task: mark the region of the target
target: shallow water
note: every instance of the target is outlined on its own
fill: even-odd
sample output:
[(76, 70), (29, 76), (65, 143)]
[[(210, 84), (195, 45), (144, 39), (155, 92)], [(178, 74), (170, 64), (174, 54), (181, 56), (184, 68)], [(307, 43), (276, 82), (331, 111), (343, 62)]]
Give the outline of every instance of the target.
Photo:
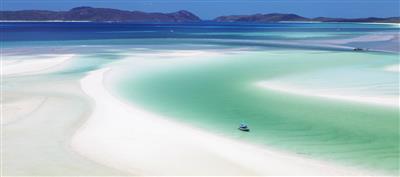
[[(334, 23), (299, 24), (283, 23), (258, 25), (240, 24), (114, 24), (89, 23), (0, 23), (1, 37), (4, 59), (8, 56), (28, 56), (35, 54), (73, 53), (77, 55), (70, 65), (61, 71), (40, 76), (55, 79), (67, 77), (79, 78), (89, 72), (122, 60), (149, 59), (162, 60), (166, 63), (175, 62), (166, 70), (156, 66), (152, 69), (143, 69), (133, 74), (129, 70), (129, 66), (124, 66), (128, 71), (113, 91), (128, 100), (138, 104), (149, 110), (221, 135), (253, 143), (280, 148), (309, 157), (331, 160), (339, 163), (396, 174), (399, 164), (399, 115), (398, 108), (317, 98), (279, 92), (257, 87), (255, 83), (261, 81), (279, 81), (313, 89), (326, 89), (339, 88), (348, 94), (359, 94), (377, 96), (399, 96), (399, 77), (397, 73), (383, 71), (383, 67), (399, 63), (398, 53), (398, 26), (378, 24)], [(182, 57), (164, 54), (183, 50), (192, 51), (211, 51), (221, 54), (216, 56)], [(353, 52), (352, 49), (359, 46), (388, 51), (393, 53), (373, 52)], [(250, 125), (251, 131), (248, 135), (238, 131), (237, 126), (242, 120)], [(21, 131), (16, 137), (6, 137), (11, 141), (16, 141), (23, 137), (28, 137), (29, 131)], [(6, 133), (14, 131), (16, 124), (5, 128)], [(55, 156), (42, 158), (47, 162), (54, 159), (64, 160)], [(377, 35), (385, 36), (388, 40), (375, 39)], [(32, 146), (39, 146), (38, 141), (31, 139)], [(201, 61), (191, 65), (184, 60)], [(16, 155), (20, 149), (9, 146)], [(3, 89), (13, 90), (12, 85), (6, 85)], [(38, 166), (45, 164), (39, 161)], [(29, 80), (29, 76), (23, 79)]]
[[(348, 90), (357, 91), (358, 87), (346, 85), (350, 79), (353, 85), (373, 85), (380, 81), (393, 83), (382, 89), (370, 89), (362, 91), (372, 94), (397, 94), (398, 76), (392, 73), (387, 74), (381, 69), (383, 65), (398, 62), (396, 55), (343, 52), (331, 52), (291, 50), (287, 51), (246, 52), (224, 57), (217, 57), (205, 64), (181, 67), (165, 70), (150, 70), (133, 79), (125, 78), (120, 84), (123, 97), (145, 106), (145, 108), (176, 119), (180, 121), (196, 125), (207, 130), (227, 136), (252, 142), (284, 148), (297, 153), (319, 158), (331, 160), (337, 160), (357, 166), (388, 171), (392, 173), (397, 171), (398, 163), (398, 120), (399, 114), (397, 108), (387, 107), (356, 103), (329, 100), (288, 94), (267, 90), (257, 87), (254, 83), (261, 80), (273, 79), (277, 80), (281, 77), (295, 76), (293, 80), (302, 81), (308, 74), (318, 76), (322, 71), (333, 70), (328, 77), (318, 77), (320, 82), (313, 80), (313, 84), (319, 87), (332, 88), (347, 86)], [(251, 133), (245, 134), (236, 130), (238, 124), (243, 121), (248, 123), (251, 128)], [(349, 67), (356, 71), (361, 71), (371, 69), (381, 71), (344, 75), (340, 74), (344, 67), (347, 71)]]

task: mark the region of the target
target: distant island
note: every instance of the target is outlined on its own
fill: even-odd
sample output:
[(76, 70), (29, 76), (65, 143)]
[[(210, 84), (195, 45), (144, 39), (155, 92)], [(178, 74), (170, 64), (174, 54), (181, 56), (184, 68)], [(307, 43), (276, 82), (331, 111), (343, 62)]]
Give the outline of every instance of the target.
[(358, 18), (332, 18), (326, 17), (308, 18), (293, 14), (292, 14), (270, 13), (272, 14), (265, 14), (243, 15), (239, 15), (221, 16), (214, 19), (214, 21), (219, 22), (245, 22), (260, 23), (275, 22), (290, 21), (319, 22), (358, 22), (381, 23), (400, 23), (400, 17), (376, 18), (378, 17)]
[[(36, 10), (1, 11), (0, 12), (0, 21), (78, 21), (101, 22), (139, 22), (168, 23), (197, 22), (203, 21), (197, 16), (189, 11), (183, 10), (171, 13), (152, 13), (137, 11), (130, 11), (107, 8), (77, 7), (67, 11), (58, 11)], [(400, 17), (376, 18), (378, 17), (360, 18), (355, 18), (351, 19), (345, 18), (333, 18), (325, 17), (309, 18), (293, 14), (271, 13), (269, 14), (239, 15), (220, 16), (212, 20), (214, 22), (230, 22), (253, 23), (285, 22), (283, 21), (292, 22), (358, 22), (381, 23), (400, 23)]]
[(56, 11), (34, 10), (6, 11), (0, 11), (0, 20), (5, 21), (80, 21), (103, 22), (192, 22), (201, 21), (201, 19), (195, 15), (190, 12), (183, 10), (171, 13), (149, 13), (138, 11), (129, 11), (107, 8), (80, 7), (76, 7), (68, 11)]

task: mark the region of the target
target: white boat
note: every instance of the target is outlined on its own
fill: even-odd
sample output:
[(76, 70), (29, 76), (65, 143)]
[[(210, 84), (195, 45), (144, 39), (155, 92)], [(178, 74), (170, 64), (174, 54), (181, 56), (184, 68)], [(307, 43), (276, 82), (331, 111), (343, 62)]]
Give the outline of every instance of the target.
[(250, 130), (246, 124), (242, 123), (241, 123), (238, 129), (242, 131), (244, 131), (249, 132)]

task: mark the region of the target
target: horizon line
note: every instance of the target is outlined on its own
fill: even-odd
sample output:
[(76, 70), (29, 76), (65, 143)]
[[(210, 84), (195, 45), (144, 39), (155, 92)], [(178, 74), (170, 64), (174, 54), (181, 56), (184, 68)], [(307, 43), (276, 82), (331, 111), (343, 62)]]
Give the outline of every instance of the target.
[(313, 16), (315, 17), (304, 16), (300, 14), (291, 12), (287, 13), (279, 12), (256, 12), (249, 14), (235, 14), (223, 15), (219, 15), (211, 19), (205, 18), (204, 19), (195, 13), (189, 10), (183, 9), (173, 11), (169, 12), (153, 11), (148, 11), (133, 9), (129, 9), (131, 10), (117, 8), (103, 7), (86, 6), (82, 5), (84, 6), (77, 6), (70, 8), (61, 10), (41, 9), (4, 9), (4, 7), (0, 9), (0, 12), (7, 11), (18, 11), (37, 10), (48, 11), (59, 12), (63, 12), (73, 10), (71, 9), (82, 7), (97, 8), (112, 9), (124, 11), (131, 11), (129, 12), (138, 11), (148, 13), (172, 13), (182, 11), (187, 11), (193, 14), (198, 17), (203, 21), (213, 20), (216, 18), (224, 16), (239, 16), (243, 15), (244, 16), (248, 15), (249, 16), (259, 14), (264, 14), (262, 15), (271, 14), (292, 14), (311, 19), (323, 17), (328, 18), (350, 19), (371, 18), (391, 18), (396, 17), (394, 18), (400, 17), (399, 13), (398, 16), (373, 16), (353, 17), (342, 17), (322, 16)]

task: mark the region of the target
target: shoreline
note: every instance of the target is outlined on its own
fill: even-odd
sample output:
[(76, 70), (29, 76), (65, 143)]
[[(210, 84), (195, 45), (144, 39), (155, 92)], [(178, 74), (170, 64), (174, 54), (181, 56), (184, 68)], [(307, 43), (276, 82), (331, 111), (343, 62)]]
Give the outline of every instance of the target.
[(384, 70), (390, 72), (395, 72), (399, 73), (400, 71), (400, 64), (393, 64), (395, 65), (390, 65), (385, 67)]
[(335, 100), (351, 102), (356, 103), (371, 104), (383, 106), (392, 107), (398, 108), (399, 106), (399, 102), (398, 104), (399, 97), (391, 97), (373, 96), (351, 95), (347, 95), (339, 93), (318, 92), (318, 90), (308, 89), (307, 88), (295, 87), (288, 85), (283, 84), (279, 84), (267, 81), (262, 81), (254, 83), (256, 86), (265, 89), (293, 94), (305, 96), (319, 97), (320, 98)]
[[(9, 75), (2, 75), (4, 86), (2, 89), (1, 109), (2, 115), (1, 121), (2, 131), (2, 142), (4, 142), (4, 147), (2, 144), (2, 151), (7, 153), (2, 154), (2, 175), (7, 176), (93, 176), (99, 175), (118, 176), (126, 174), (93, 162), (81, 156), (73, 151), (68, 145), (71, 137), (84, 121), (85, 117), (91, 113), (91, 106), (90, 101), (80, 88), (79, 81), (77, 77), (57, 77), (45, 77), (49, 74), (61, 71), (67, 67), (69, 59), (58, 61), (57, 56), (49, 55), (45, 60), (51, 61), (51, 67), (34, 67), (43, 64), (36, 55), (31, 59), (23, 57), (16, 58), (24, 61), (13, 60), (13, 59), (2, 61), (3, 63), (12, 63), (16, 67), (19, 65), (20, 70), (15, 70), (13, 74)], [(25, 72), (25, 69), (33, 72)], [(5, 68), (9, 66), (4, 64)]]
[(66, 63), (68, 62), (76, 56), (75, 54), (60, 54), (56, 55), (39, 55), (32, 57), (28, 59), (24, 58), (20, 58), (4, 59), (3, 57), (2, 64), (3, 69), (0, 75), (3, 76), (14, 76), (27, 75), (40, 74), (49, 73), (53, 71), (61, 70), (60, 66), (61, 67), (66, 67)]
[(323, 161), (315, 160), (293, 154), (245, 143), (215, 135), (171, 120), (142, 109), (138, 106), (120, 100), (111, 94), (107, 89), (104, 82), (105, 76), (112, 69), (106, 68), (91, 72), (80, 81), (82, 89), (94, 102), (95, 107), (88, 119), (71, 139), (71, 147), (80, 154), (98, 163), (137, 175), (268, 175), (360, 175), (371, 174), (366, 171), (341, 166)]

